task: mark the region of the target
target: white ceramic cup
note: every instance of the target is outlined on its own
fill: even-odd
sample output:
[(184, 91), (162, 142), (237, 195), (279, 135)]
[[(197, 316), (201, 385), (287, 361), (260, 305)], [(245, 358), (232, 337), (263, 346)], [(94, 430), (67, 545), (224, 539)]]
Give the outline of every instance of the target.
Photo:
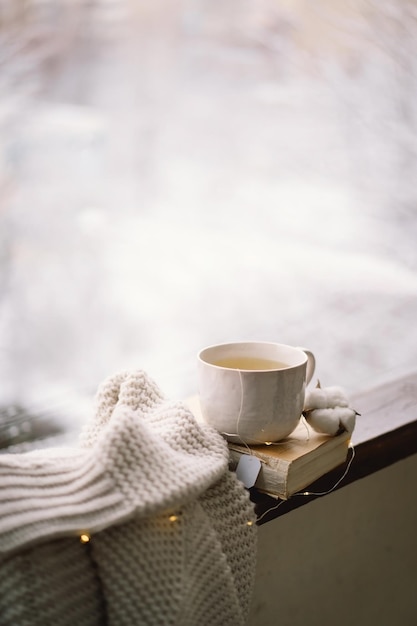
[(300, 420), (304, 403), (306, 385), (310, 382), (315, 370), (315, 359), (313, 353), (308, 350), (283, 344), (264, 342), (239, 342), (208, 346), (198, 353), (198, 379), (201, 410), (204, 420), (225, 436), (230, 441), (255, 445), (270, 442), (275, 442), (285, 438), (294, 430)]

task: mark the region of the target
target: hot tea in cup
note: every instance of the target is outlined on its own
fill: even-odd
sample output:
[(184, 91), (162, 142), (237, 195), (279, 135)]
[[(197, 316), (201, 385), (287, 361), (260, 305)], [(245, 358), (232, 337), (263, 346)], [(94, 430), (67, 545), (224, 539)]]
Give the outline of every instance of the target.
[(204, 420), (224, 435), (228, 440), (238, 443), (259, 444), (279, 441), (289, 435), (298, 424), (303, 409), (306, 386), (314, 375), (315, 361), (314, 355), (308, 350), (283, 344), (264, 342), (238, 342), (211, 346), (201, 350), (198, 356), (198, 372), (200, 405)]

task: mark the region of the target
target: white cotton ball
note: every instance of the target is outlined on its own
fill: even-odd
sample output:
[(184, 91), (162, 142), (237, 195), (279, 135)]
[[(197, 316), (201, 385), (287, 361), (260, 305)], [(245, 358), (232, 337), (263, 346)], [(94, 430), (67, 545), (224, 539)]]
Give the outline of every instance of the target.
[(346, 408), (340, 408), (340, 423), (347, 432), (352, 433), (355, 427), (356, 421), (356, 416), (359, 414), (353, 409), (348, 407)]
[(341, 387), (331, 386), (323, 388), (319, 387), (311, 389), (307, 389), (306, 392), (304, 406), (304, 410), (333, 408), (336, 407), (348, 407), (348, 400), (344, 391)]
[(316, 409), (305, 411), (304, 416), (308, 424), (317, 432), (334, 436), (339, 432), (344, 430), (350, 433), (352, 432), (355, 426), (357, 414), (355, 410), (348, 407), (331, 407), (333, 408)]
[(306, 411), (304, 415), (307, 422), (315, 431), (323, 434), (336, 435), (339, 429), (339, 421), (335, 415), (333, 408), (325, 408), (321, 409), (315, 409)]

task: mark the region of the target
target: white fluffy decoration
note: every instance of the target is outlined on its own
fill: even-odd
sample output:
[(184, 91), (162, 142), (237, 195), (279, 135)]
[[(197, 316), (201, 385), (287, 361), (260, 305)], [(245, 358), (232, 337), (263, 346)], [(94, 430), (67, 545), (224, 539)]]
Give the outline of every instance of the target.
[(318, 386), (308, 391), (307, 389), (304, 407), (305, 410), (314, 409), (324, 409), (338, 407), (348, 407), (349, 403), (345, 392), (341, 387), (333, 386), (322, 388)]
[(355, 427), (357, 412), (349, 406), (348, 398), (344, 390), (340, 387), (335, 386), (322, 388), (319, 381), (316, 387), (306, 392), (303, 414), (308, 424), (317, 432), (334, 436), (344, 431), (352, 433)]

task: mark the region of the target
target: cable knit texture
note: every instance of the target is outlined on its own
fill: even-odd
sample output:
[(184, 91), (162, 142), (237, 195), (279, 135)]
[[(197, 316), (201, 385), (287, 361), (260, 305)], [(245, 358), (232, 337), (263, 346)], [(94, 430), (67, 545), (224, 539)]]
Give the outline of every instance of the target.
[[(104, 382), (98, 390), (95, 415), (82, 432), (79, 448), (0, 456), (0, 625), (5, 626), (239, 626), (245, 624), (254, 580), (256, 552), (256, 529), (253, 507), (243, 486), (229, 470), (227, 444), (215, 431), (199, 424), (184, 404), (167, 401), (154, 382), (142, 371), (119, 373)], [(91, 540), (82, 544), (79, 536), (86, 532)]]

